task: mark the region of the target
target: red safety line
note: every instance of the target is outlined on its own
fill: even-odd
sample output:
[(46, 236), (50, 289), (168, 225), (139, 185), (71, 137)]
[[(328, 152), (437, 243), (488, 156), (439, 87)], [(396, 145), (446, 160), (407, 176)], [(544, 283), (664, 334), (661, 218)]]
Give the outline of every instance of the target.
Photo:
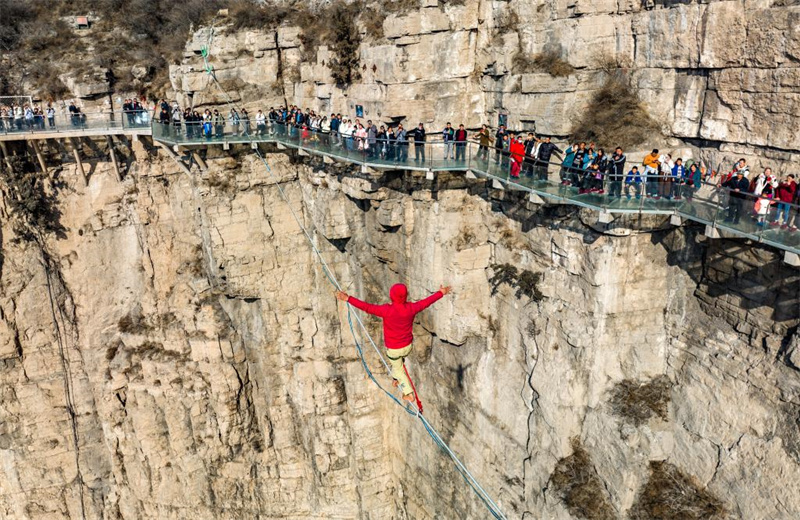
[(411, 378), (407, 369), (405, 363), (403, 363), (403, 367), (406, 374), (412, 387), (412, 388), (420, 415), (423, 411), (423, 407), (421, 402), (419, 398), (414, 384), (412, 379)]

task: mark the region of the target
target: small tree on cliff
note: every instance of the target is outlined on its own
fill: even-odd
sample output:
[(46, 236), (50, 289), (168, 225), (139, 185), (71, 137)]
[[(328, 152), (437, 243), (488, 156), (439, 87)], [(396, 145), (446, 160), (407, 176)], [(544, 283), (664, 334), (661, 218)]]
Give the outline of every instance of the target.
[(361, 39), (360, 34), (355, 22), (357, 15), (357, 4), (348, 5), (337, 3), (332, 6), (330, 14), (330, 25), (332, 29), (329, 35), (329, 45), (335, 57), (329, 62), (332, 77), (339, 87), (345, 87), (361, 78), (359, 67), (360, 62), (359, 49)]
[(7, 205), (14, 225), (14, 230), (20, 238), (30, 241), (36, 239), (41, 233), (63, 233), (64, 229), (60, 222), (61, 213), (56, 203), (55, 192), (57, 186), (53, 184), (45, 174), (38, 172), (27, 156), (10, 156), (1, 176)]

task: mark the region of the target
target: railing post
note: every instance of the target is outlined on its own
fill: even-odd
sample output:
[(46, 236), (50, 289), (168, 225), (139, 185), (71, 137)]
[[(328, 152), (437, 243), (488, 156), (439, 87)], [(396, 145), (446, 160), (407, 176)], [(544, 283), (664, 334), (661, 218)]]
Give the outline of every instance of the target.
[(80, 155), (78, 144), (77, 140), (70, 136), (69, 141), (73, 149), (73, 154), (76, 162), (77, 168), (83, 181), (83, 185), (87, 187), (88, 183), (85, 172)]
[(106, 138), (109, 149), (109, 153), (112, 161), (113, 167), (117, 181), (121, 183), (121, 175), (119, 167), (114, 149), (114, 144), (112, 139), (110, 135), (107, 135)]

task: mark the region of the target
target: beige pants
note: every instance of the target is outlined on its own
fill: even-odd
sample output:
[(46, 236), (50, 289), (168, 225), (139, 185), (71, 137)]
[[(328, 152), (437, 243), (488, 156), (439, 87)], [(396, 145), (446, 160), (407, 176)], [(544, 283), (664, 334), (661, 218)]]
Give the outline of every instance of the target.
[(404, 369), (404, 358), (408, 356), (411, 353), (413, 344), (409, 344), (409, 345), (400, 349), (387, 349), (387, 356), (391, 371), (392, 377), (399, 382), (399, 386), (404, 396), (414, 393), (410, 381)]

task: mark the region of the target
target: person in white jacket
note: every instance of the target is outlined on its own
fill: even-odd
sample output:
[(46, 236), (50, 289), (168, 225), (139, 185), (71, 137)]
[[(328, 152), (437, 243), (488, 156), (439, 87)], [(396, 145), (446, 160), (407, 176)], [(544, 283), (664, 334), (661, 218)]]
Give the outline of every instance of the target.
[(671, 154), (662, 154), (659, 158), (659, 189), (658, 196), (664, 198), (669, 198), (671, 195), (672, 189), (672, 171), (674, 164)]
[(765, 168), (764, 172), (758, 175), (753, 181), (753, 188), (752, 190), (755, 195), (760, 197), (764, 192), (768, 198), (772, 198), (778, 185), (777, 179), (773, 176), (770, 168)]
[(261, 111), (263, 110), (258, 110), (255, 118), (256, 122), (256, 135), (264, 135), (266, 128), (266, 115)]

